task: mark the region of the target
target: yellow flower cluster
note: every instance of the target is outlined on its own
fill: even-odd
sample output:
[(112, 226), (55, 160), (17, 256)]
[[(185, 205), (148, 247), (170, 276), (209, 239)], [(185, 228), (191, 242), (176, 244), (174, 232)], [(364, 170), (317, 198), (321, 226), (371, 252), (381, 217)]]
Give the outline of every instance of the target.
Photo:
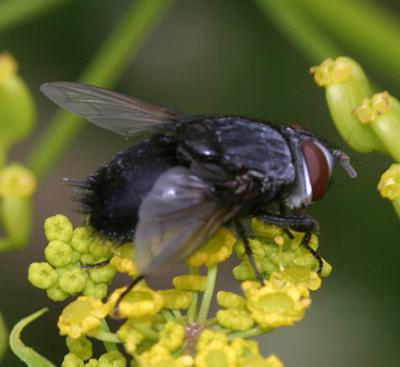
[[(315, 259), (308, 251), (299, 245), (303, 234), (295, 233), (295, 239), (289, 239), (280, 228), (253, 221), (254, 239), (250, 241), (255, 260), (266, 280), (264, 285), (252, 280), (251, 267), (247, 273), (243, 270), (248, 262), (242, 243), (236, 243), (236, 252), (242, 261), (234, 270), (235, 276), (244, 281), (242, 285), (243, 295), (224, 290), (217, 291), (216, 300), (219, 308), (210, 320), (208, 315), (217, 276), (217, 265), (228, 258), (233, 251), (236, 239), (228, 229), (223, 228), (211, 239), (188, 259), (190, 274), (175, 275), (170, 289), (158, 290), (150, 288), (143, 279), (121, 299), (116, 310), (117, 301), (126, 288), (117, 288), (103, 302), (99, 299), (105, 295), (107, 288), (98, 298), (98, 293), (90, 294), (84, 293), (89, 282), (104, 283), (106, 287), (118, 271), (135, 277), (134, 248), (131, 243), (113, 248), (109, 242), (100, 240), (89, 227), (79, 227), (74, 229), (68, 218), (58, 215), (45, 221), (45, 233), (49, 243), (45, 249), (46, 262), (30, 264), (29, 280), (38, 287), (46, 290), (50, 298), (62, 299), (64, 295), (84, 294), (66, 306), (59, 318), (58, 325), (61, 335), (65, 335), (69, 352), (64, 359), (62, 367), (79, 366), (98, 367), (114, 361), (116, 366), (126, 366), (127, 360), (120, 352), (109, 350), (98, 358), (93, 358), (92, 342), (96, 340), (107, 344), (121, 345), (132, 359), (131, 366), (162, 367), (211, 367), (215, 366), (244, 367), (282, 367), (282, 362), (275, 356), (263, 357), (258, 350), (258, 344), (248, 338), (268, 332), (276, 328), (290, 325), (303, 318), (305, 311), (310, 304), (310, 291), (320, 288), (321, 280), (314, 270), (317, 265)], [(114, 332), (108, 328), (107, 318), (116, 316), (126, 319)], [(103, 266), (81, 268), (80, 263), (89, 264), (104, 261)], [(310, 243), (313, 248), (318, 247), (315, 235)], [(207, 268), (203, 276), (201, 266)]]
[[(292, 231), (294, 238), (293, 240), (278, 226), (267, 225), (253, 218), (252, 223), (252, 227), (256, 237), (257, 238), (249, 240), (250, 245), (256, 265), (259, 271), (264, 278), (269, 279), (272, 273), (280, 272), (294, 267), (307, 269), (315, 272), (318, 268), (318, 262), (308, 249), (300, 245), (304, 233)], [(237, 256), (242, 260), (240, 264), (233, 269), (233, 273), (236, 279), (241, 281), (250, 280), (255, 280), (256, 276), (245, 252), (244, 245), (240, 242), (235, 248)], [(323, 264), (321, 276), (328, 276), (331, 270), (331, 266), (323, 259)], [(312, 234), (310, 245), (315, 251), (318, 247), (318, 240), (316, 236)]]

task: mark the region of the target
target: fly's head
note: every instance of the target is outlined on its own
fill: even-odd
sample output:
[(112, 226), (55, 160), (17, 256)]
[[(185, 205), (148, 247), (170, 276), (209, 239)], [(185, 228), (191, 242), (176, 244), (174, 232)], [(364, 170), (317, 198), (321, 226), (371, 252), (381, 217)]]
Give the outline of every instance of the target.
[(323, 197), (328, 189), (331, 179), (334, 161), (338, 162), (351, 178), (355, 178), (358, 175), (350, 163), (350, 158), (343, 152), (330, 146), (325, 142), (315, 136), (315, 135), (298, 124), (293, 124), (282, 129), (282, 132), (288, 140), (292, 152), (296, 175), (296, 180), (285, 193), (285, 205), (292, 209), (295, 209), (307, 206)]

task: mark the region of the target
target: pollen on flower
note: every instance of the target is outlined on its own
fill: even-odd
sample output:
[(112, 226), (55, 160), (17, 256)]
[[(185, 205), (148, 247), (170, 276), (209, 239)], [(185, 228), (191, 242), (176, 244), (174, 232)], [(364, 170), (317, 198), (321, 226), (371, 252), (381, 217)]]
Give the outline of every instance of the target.
[(388, 198), (390, 200), (394, 200), (400, 197), (400, 164), (395, 163), (391, 165), (387, 171), (385, 171), (381, 178), (377, 188), (380, 193), (382, 197)]
[(339, 57), (335, 60), (328, 58), (322, 62), (319, 66), (314, 66), (310, 68), (310, 72), (314, 75), (315, 82), (320, 86), (325, 86), (330, 84), (334, 84), (341, 83), (347, 80), (350, 76), (352, 72), (352, 67), (351, 60), (345, 57)]
[(362, 123), (367, 123), (372, 122), (377, 119), (377, 117), (389, 111), (390, 105), (390, 96), (388, 92), (385, 91), (380, 93), (376, 94), (370, 99), (365, 99), (359, 107), (354, 110), (354, 114), (358, 119)]

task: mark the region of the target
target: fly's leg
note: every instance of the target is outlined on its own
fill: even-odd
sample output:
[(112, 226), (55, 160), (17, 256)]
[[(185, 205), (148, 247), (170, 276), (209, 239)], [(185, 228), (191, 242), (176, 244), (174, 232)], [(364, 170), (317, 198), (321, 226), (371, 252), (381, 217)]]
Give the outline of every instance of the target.
[(256, 218), (263, 222), (276, 225), (282, 227), (291, 239), (294, 239), (293, 235), (288, 228), (293, 229), (297, 231), (304, 232), (304, 235), (300, 244), (306, 248), (313, 256), (318, 262), (318, 266), (317, 273), (320, 274), (322, 269), (323, 263), (321, 256), (310, 246), (310, 242), (312, 234), (318, 232), (319, 226), (317, 222), (311, 217), (307, 215), (303, 214), (291, 215), (284, 216), (264, 214)]
[(245, 230), (242, 225), (239, 221), (235, 221), (234, 224), (239, 237), (243, 242), (245, 248), (245, 252), (247, 256), (255, 274), (257, 279), (260, 283), (262, 285), (264, 285), (264, 280), (257, 267), (253, 255), (249, 242), (248, 238), (246, 235)]
[(89, 264), (82, 264), (81, 262), (80, 267), (82, 269), (86, 269), (99, 268), (105, 266), (109, 264), (111, 259), (106, 259), (106, 260), (96, 263), (91, 263), (93, 264), (87, 263)]
[(132, 290), (132, 288), (142, 280), (145, 278), (145, 275), (140, 275), (136, 277), (129, 285), (119, 296), (116, 303), (115, 304), (113, 312), (113, 316), (118, 317), (119, 313), (118, 309), (119, 305), (124, 297), (125, 296)]

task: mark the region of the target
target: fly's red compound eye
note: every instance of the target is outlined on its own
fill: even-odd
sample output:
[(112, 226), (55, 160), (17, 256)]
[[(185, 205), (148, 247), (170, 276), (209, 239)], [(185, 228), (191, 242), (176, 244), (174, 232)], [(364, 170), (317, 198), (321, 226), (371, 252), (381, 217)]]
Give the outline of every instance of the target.
[(322, 198), (328, 189), (331, 173), (332, 162), (332, 158), (330, 154), (326, 149), (312, 141), (304, 141), (301, 145), (301, 147), (307, 168), (309, 176), (312, 189), (312, 201), (318, 200)]

